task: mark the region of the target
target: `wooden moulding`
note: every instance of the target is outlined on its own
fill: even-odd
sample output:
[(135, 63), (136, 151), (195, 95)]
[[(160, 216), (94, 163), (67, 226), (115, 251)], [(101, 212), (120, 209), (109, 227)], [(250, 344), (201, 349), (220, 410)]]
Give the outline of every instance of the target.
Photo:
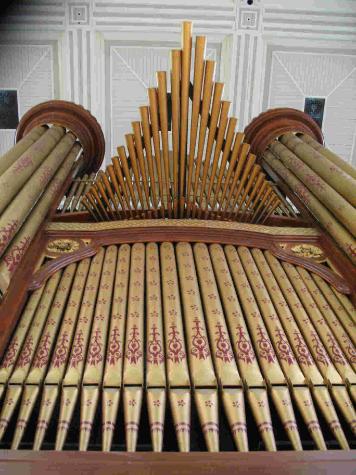
[(29, 110), (21, 119), (17, 128), (16, 139), (17, 142), (37, 125), (53, 124), (62, 126), (72, 131), (76, 136), (82, 146), (83, 150), (85, 164), (85, 172), (89, 173), (95, 172), (99, 169), (104, 157), (105, 147), (105, 142), (103, 133), (101, 128), (95, 117), (81, 106), (68, 101), (60, 100), (51, 100), (37, 105)]
[(301, 111), (290, 108), (275, 108), (262, 113), (255, 118), (244, 130), (246, 142), (251, 146), (250, 151), (257, 155), (259, 160), (267, 147), (274, 139), (287, 132), (295, 132), (304, 133), (310, 136), (322, 144), (324, 143), (322, 132), (316, 122), (308, 115)]
[[(277, 215), (271, 215), (265, 220), (264, 225), (272, 226), (285, 227), (305, 227), (310, 226), (310, 223), (313, 222), (311, 218), (306, 219), (301, 217), (296, 218), (287, 216)], [(69, 212), (62, 214), (57, 213), (53, 215), (51, 221), (54, 222), (79, 222), (94, 223), (96, 222), (88, 211), (76, 211), (74, 212)], [(127, 219), (129, 219), (129, 213), (127, 213)], [(224, 215), (222, 214), (222, 220), (224, 220)], [(297, 209), (300, 209), (299, 205)], [(124, 217), (126, 215), (123, 213)]]
[[(48, 241), (65, 239), (70, 240), (90, 239), (90, 243), (71, 253), (61, 255), (43, 266), (34, 274), (29, 282), (28, 290), (35, 290), (55, 272), (71, 263), (96, 254), (100, 247), (114, 244), (146, 242), (197, 242), (240, 245), (269, 250), (275, 255), (284, 261), (299, 265), (321, 276), (342, 293), (351, 294), (355, 292), (355, 287), (347, 277), (347, 273), (343, 272), (344, 268), (340, 262), (334, 263), (334, 249), (319, 233), (310, 228), (303, 229), (306, 234), (302, 234), (303, 230), (296, 228), (295, 235), (292, 229), (285, 228), (285, 233), (269, 234), (270, 228), (265, 227), (259, 230), (257, 226), (247, 226), (242, 230), (229, 229), (229, 225), (210, 228), (205, 225), (199, 226), (199, 220), (195, 226), (185, 226), (183, 221), (178, 226), (171, 220), (172, 226), (166, 221), (165, 226), (159, 226), (151, 219), (151, 223), (135, 226), (133, 221), (121, 222), (118, 228), (95, 230), (95, 225), (91, 225), (92, 231), (81, 229), (81, 226), (62, 225), (49, 227), (46, 231)], [(301, 257), (285, 251), (280, 247), (280, 243), (308, 243), (316, 245), (322, 249), (327, 259), (332, 260), (340, 275), (314, 260)]]
[(287, 473), (293, 475), (302, 473), (306, 475), (318, 473), (336, 473), (343, 475), (354, 473), (355, 457), (353, 451), (343, 451), (335, 450), (323, 452), (319, 451), (275, 452), (232, 452), (208, 453), (194, 452), (183, 454), (169, 452), (161, 453), (138, 452), (134, 453), (122, 452), (79, 452), (31, 451), (27, 450), (15, 451), (1, 450), (0, 455), (0, 469), (10, 475), (21, 473), (56, 474), (60, 472), (69, 474), (82, 473), (116, 475), (131, 473), (140, 474), (154, 473), (159, 474), (218, 473), (226, 469), (231, 473), (247, 473), (282, 474)]
[[(4, 350), (25, 302), (29, 291), (37, 287), (55, 272), (65, 266), (97, 253), (100, 246), (113, 244), (143, 242), (161, 242), (165, 241), (176, 242), (183, 241), (240, 245), (272, 250), (280, 243), (312, 243), (322, 248), (325, 254), (335, 267), (339, 274), (333, 273), (334, 283), (338, 287), (346, 282), (352, 290), (351, 300), (355, 302), (356, 288), (353, 268), (346, 258), (336, 248), (333, 242), (323, 232), (310, 228), (271, 228), (279, 234), (267, 234), (272, 229), (265, 226), (250, 226), (244, 230), (232, 229), (227, 228), (242, 226), (236, 223), (221, 223), (221, 227), (216, 229), (210, 229), (206, 220), (201, 226), (193, 225), (192, 220), (184, 220), (177, 225), (167, 225), (169, 220), (162, 220), (159, 226), (154, 226), (154, 219), (144, 224), (131, 221), (126, 221), (132, 227), (116, 222), (121, 227), (108, 229), (108, 225), (113, 223), (51, 223), (46, 230), (43, 226), (28, 251), (23, 261), (20, 265), (0, 306), (0, 355)], [(51, 261), (33, 274), (38, 259), (46, 248), (48, 241), (55, 239), (91, 240), (89, 244), (72, 253), (63, 255)], [(101, 230), (94, 230), (96, 226), (105, 228)], [(318, 270), (307, 267), (312, 273)], [(306, 263), (298, 261), (298, 265), (302, 266)], [(325, 268), (317, 263), (314, 267)], [(91, 230), (80, 228), (89, 226)], [(184, 224), (189, 221), (190, 227)], [(312, 261), (307, 262), (314, 265)]]

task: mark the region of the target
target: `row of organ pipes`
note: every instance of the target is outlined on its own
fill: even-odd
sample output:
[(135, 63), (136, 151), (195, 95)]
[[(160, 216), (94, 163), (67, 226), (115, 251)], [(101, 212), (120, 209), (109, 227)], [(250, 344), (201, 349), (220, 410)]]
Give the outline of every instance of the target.
[[(356, 399), (355, 309), (346, 295), (340, 293), (317, 274), (276, 258), (270, 251), (231, 245), (153, 242), (103, 246), (94, 257), (70, 264), (49, 277), (46, 283), (30, 294), (0, 365), (0, 440), (7, 440), (13, 449), (20, 448), (36, 414), (33, 448), (40, 451), (48, 439), (51, 425), (56, 424), (54, 450), (65, 450), (78, 405), (80, 409), (78, 449), (90, 450), (96, 415), (101, 405), (102, 450), (110, 451), (117, 432), (125, 433), (127, 451), (136, 451), (143, 404), (147, 406), (153, 451), (163, 451), (169, 405), (179, 451), (190, 451), (193, 405), (197, 411), (207, 450), (220, 450), (219, 415), (222, 406), (237, 450), (249, 451), (247, 408), (251, 412), (266, 450), (277, 450), (272, 414), (276, 413), (293, 449), (303, 450), (300, 423), (307, 428), (315, 447), (324, 451), (327, 446), (321, 425), (328, 428), (341, 449), (350, 448), (346, 432), (356, 434), (354, 403)], [(69, 175), (76, 176), (59, 208), (59, 213), (82, 211), (84, 206), (96, 221), (163, 217), (237, 220), (263, 224), (273, 213), (294, 216), (295, 211), (263, 171), (264, 167), (280, 176), (355, 263), (355, 172), (350, 166), (305, 134), (286, 133), (272, 142), (257, 160), (241, 132), (235, 132), (236, 118), (228, 118), (229, 103), (222, 100), (223, 84), (214, 81), (214, 62), (204, 59), (205, 37), (197, 37), (194, 62), (194, 83), (190, 95), (191, 24), (184, 23), (182, 49), (172, 52), (172, 152), (169, 153), (166, 73), (158, 72), (158, 87), (148, 90), (149, 106), (140, 107), (141, 121), (132, 123), (133, 131), (105, 171), (84, 174), (82, 148), (74, 134), (60, 125), (35, 127), (0, 159), (0, 228), (5, 229), (0, 244), (0, 291), (5, 293), (20, 261)], [(118, 425), (118, 408), (123, 407), (124, 425)]]
[(356, 264), (356, 179), (356, 170), (348, 163), (306, 134), (285, 133), (270, 143), (262, 155), (262, 163), (279, 176), (300, 199), (323, 227), (331, 236), (352, 262)]
[(89, 174), (85, 173), (82, 177), (78, 177), (73, 180), (71, 185), (68, 189), (59, 206), (58, 212), (62, 214), (71, 212), (82, 211), (86, 209), (82, 202), (84, 196), (88, 192), (94, 181), (96, 173)]
[[(222, 404), (237, 450), (249, 451), (245, 406), (249, 406), (266, 450), (277, 450), (270, 409), (273, 405), (293, 449), (303, 450), (294, 407), (307, 428), (316, 448), (326, 450), (326, 445), (319, 421), (321, 416), (342, 450), (350, 447), (342, 426), (346, 423), (355, 434), (355, 413), (353, 403), (356, 399), (355, 310), (349, 300), (320, 277), (303, 268), (279, 260), (269, 251), (240, 246), (179, 242), (151, 243), (102, 247), (95, 256), (70, 265), (51, 276), (45, 284), (30, 295), (0, 366), (0, 390), (3, 394), (0, 418), (0, 439), (4, 437), (18, 406), (17, 420), (11, 443), (12, 450), (19, 448), (35, 406), (40, 402), (32, 449), (41, 450), (58, 400), (60, 404), (54, 450), (64, 450), (76, 405), (80, 405), (79, 450), (88, 450), (95, 416), (100, 403), (102, 418), (102, 450), (110, 451), (115, 431), (125, 432), (127, 451), (135, 451), (140, 427), (140, 416), (144, 396), (146, 400), (153, 451), (162, 451), (165, 426), (166, 406), (170, 406), (179, 451), (190, 451), (191, 403), (194, 398), (207, 451), (219, 451), (219, 405)], [(120, 403), (124, 411), (124, 426), (118, 427), (117, 416)]]
[(0, 267), (0, 296), (5, 293), (15, 272), (19, 265), (20, 261), (44, 220), (56, 196), (71, 172), (76, 173), (83, 162), (81, 157), (82, 147), (73, 133), (60, 126), (36, 126), (11, 149), (1, 157), (0, 164)]
[[(194, 58), (192, 58), (192, 22), (184, 22), (182, 32), (182, 48), (171, 50), (171, 72), (157, 71), (157, 87), (150, 87), (147, 91), (149, 105), (140, 107), (140, 119), (132, 122), (132, 132), (125, 135), (126, 146), (118, 146), (116, 155), (106, 169), (99, 171), (94, 182), (81, 201), (96, 222), (130, 218), (179, 218), (222, 219), (263, 223), (273, 214), (293, 215), (291, 208), (262, 171), (242, 132), (236, 132), (237, 117), (229, 117), (231, 102), (223, 99), (224, 83), (215, 81), (216, 61), (205, 59), (206, 45), (206, 36), (197, 36), (195, 41)], [(171, 94), (166, 90), (170, 78)]]

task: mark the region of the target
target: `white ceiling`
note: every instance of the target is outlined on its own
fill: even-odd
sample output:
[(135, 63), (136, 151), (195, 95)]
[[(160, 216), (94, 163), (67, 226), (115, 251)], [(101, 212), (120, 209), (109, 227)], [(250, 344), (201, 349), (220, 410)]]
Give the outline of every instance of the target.
[[(138, 119), (138, 106), (147, 102), (144, 85), (154, 85), (156, 69), (168, 67), (168, 50), (179, 46), (181, 20), (190, 19), (194, 22), (194, 33), (207, 34), (209, 53), (218, 61), (216, 78), (225, 82), (225, 98), (233, 101), (232, 111), (238, 117), (241, 130), (254, 116), (266, 108), (279, 106), (303, 108), (305, 96), (321, 96), (326, 98), (323, 130), (327, 144), (347, 160), (356, 162), (356, 0), (255, 0), (251, 6), (246, 0), (75, 0), (27, 0), (17, 2), (0, 22), (0, 88), (18, 88), (20, 116), (35, 103), (52, 98), (62, 98), (83, 104), (99, 119), (105, 133), (107, 144), (107, 160), (124, 138), (124, 133), (130, 131), (130, 121)], [(14, 131), (0, 130), (0, 152), (9, 147), (13, 139)]]

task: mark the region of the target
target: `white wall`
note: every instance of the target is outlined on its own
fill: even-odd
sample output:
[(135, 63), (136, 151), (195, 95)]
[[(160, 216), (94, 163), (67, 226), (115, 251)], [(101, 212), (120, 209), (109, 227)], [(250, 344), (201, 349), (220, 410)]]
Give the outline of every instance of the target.
[[(347, 160), (356, 163), (356, 2), (352, 0), (254, 0), (252, 7), (243, 0), (31, 0), (17, 2), (0, 22), (0, 88), (18, 89), (20, 117), (33, 104), (53, 98), (67, 99), (82, 104), (96, 116), (104, 130), (107, 146), (106, 160), (114, 153), (116, 146), (124, 143), (124, 134), (130, 131), (130, 121), (139, 119), (138, 106), (147, 103), (145, 87), (155, 84), (155, 70), (169, 68), (168, 50), (180, 46), (180, 22), (186, 18), (194, 21), (194, 33), (208, 35), (208, 55), (217, 61), (217, 78), (226, 82), (224, 97), (233, 101), (232, 111), (239, 119), (239, 129), (243, 128), (256, 115), (267, 108), (281, 106), (303, 109), (305, 96), (326, 96), (323, 130), (327, 144)], [(0, 130), (0, 153), (9, 148), (14, 139), (14, 131)]]

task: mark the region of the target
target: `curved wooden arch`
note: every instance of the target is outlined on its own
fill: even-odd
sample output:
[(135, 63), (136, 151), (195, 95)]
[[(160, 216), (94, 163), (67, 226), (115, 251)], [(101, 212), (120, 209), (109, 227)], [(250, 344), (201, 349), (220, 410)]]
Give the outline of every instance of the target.
[(93, 115), (83, 107), (68, 101), (60, 100), (52, 100), (38, 104), (31, 108), (21, 119), (17, 128), (16, 137), (17, 142), (34, 127), (40, 125), (53, 124), (62, 126), (70, 130), (75, 134), (82, 146), (85, 164), (85, 173), (96, 172), (100, 167), (104, 157), (105, 149), (105, 142), (103, 133), (99, 124)]
[(202, 242), (208, 244), (216, 243), (224, 245), (228, 244), (271, 251), (276, 257), (285, 261), (302, 267), (320, 276), (342, 293), (352, 294), (353, 289), (344, 278), (325, 266), (310, 259), (292, 255), (281, 248), (279, 244), (288, 242), (293, 243), (313, 243), (320, 246), (318, 236), (269, 235), (262, 232), (246, 231), (238, 231), (230, 229), (210, 229), (206, 227), (192, 226), (183, 226), (185, 225), (164, 227), (147, 225), (142, 227), (130, 227), (118, 229), (110, 229), (98, 232), (78, 231), (66, 231), (48, 232), (48, 238), (53, 239), (64, 237), (69, 238), (91, 238), (89, 244), (74, 252), (58, 257), (47, 263), (34, 274), (29, 285), (29, 290), (33, 290), (39, 287), (53, 274), (64, 267), (72, 263), (96, 254), (101, 246), (106, 246), (114, 244), (133, 244), (137, 242), (155, 242), (160, 243), (166, 241), (175, 242)]
[(273, 245), (270, 250), (273, 255), (279, 259), (284, 261), (304, 268), (320, 276), (331, 285), (335, 287), (340, 293), (349, 294), (353, 291), (349, 285), (343, 277), (339, 276), (334, 272), (324, 265), (316, 263), (312, 260), (293, 255), (290, 253), (285, 251), (278, 246)]
[(69, 254), (65, 254), (52, 260), (48, 262), (37, 271), (34, 274), (30, 283), (28, 290), (32, 291), (37, 289), (43, 285), (53, 274), (67, 266), (73, 263), (78, 262), (86, 258), (94, 256), (99, 250), (100, 246), (94, 245), (95, 246), (89, 245)]
[(272, 141), (287, 132), (296, 132), (308, 134), (320, 143), (324, 143), (322, 132), (318, 125), (310, 116), (303, 112), (292, 108), (274, 108), (262, 113), (252, 120), (252, 121), (244, 130), (246, 140), (250, 145), (252, 151), (259, 159), (267, 147)]

